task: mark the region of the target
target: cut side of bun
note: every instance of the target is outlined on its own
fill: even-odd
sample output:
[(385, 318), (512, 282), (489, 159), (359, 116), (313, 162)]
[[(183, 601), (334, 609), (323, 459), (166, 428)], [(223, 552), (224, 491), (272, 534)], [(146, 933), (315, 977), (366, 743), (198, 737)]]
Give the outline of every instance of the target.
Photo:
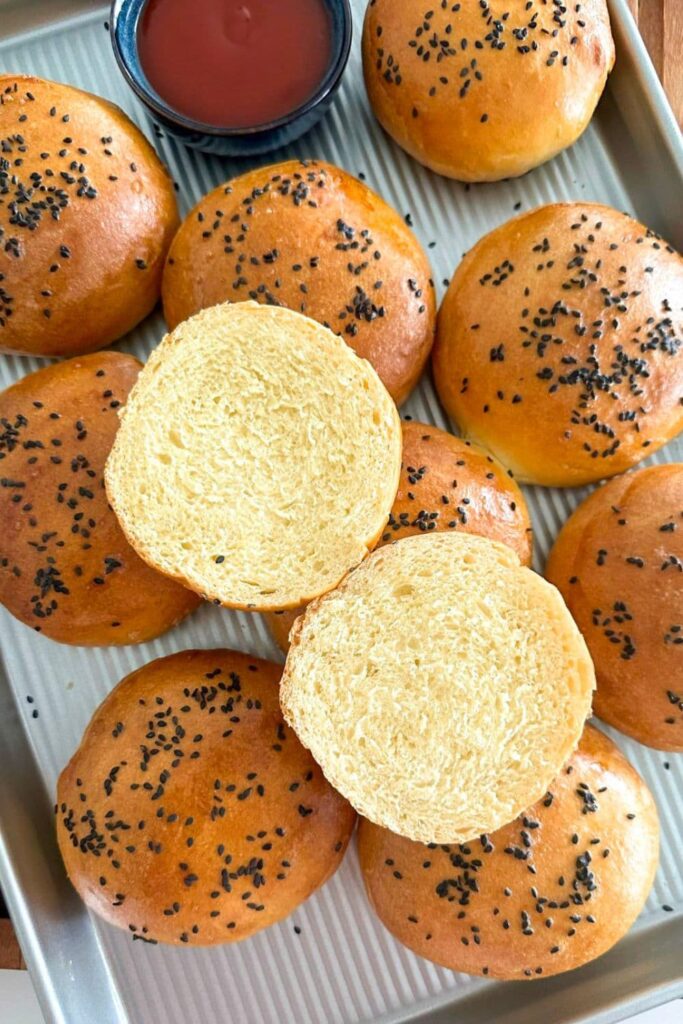
[(296, 606), (333, 588), (372, 549), (385, 525), (398, 486), (401, 458), (401, 430), (396, 407), (373, 369), (332, 332), (292, 311), (249, 303), (212, 307), (180, 325), (155, 349), (131, 394), (106, 469), (107, 495), (131, 544), (150, 565), (224, 606), (265, 610)]
[(558, 591), (523, 565), (511, 548), (473, 535), (438, 534), (408, 538), (378, 550), (333, 592), (312, 603), (294, 625), (281, 690), (283, 713), (333, 784), (366, 818), (399, 834), (425, 842), (463, 842), (501, 826), (542, 796), (577, 744), (589, 711), (595, 679), (587, 648)]

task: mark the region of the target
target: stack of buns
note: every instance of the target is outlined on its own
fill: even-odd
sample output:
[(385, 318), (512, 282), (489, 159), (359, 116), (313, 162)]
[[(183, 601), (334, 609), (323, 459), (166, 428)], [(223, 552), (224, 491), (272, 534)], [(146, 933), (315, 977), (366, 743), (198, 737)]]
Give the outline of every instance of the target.
[[(391, 933), (416, 953), (454, 970), (523, 981), (571, 969), (602, 954), (628, 930), (648, 897), (658, 860), (658, 814), (647, 787), (609, 739), (586, 723), (592, 711), (634, 738), (663, 750), (683, 750), (683, 692), (678, 684), (683, 636), (683, 472), (679, 464), (624, 473), (677, 434), (683, 425), (683, 260), (659, 236), (626, 215), (590, 202), (544, 206), (496, 228), (463, 258), (437, 316), (428, 257), (400, 216), (361, 182), (328, 163), (295, 160), (249, 172), (208, 193), (179, 226), (172, 184), (147, 141), (115, 107), (86, 93), (33, 77), (0, 76), (0, 125), (9, 142), (0, 169), (0, 345), (8, 352), (75, 356), (29, 374), (1, 395), (0, 601), (14, 616), (56, 642), (84, 645), (140, 643), (158, 636), (205, 600), (226, 608), (264, 612), (287, 661), (283, 668), (231, 650), (186, 651), (145, 664), (119, 683), (96, 712), (57, 785), (57, 831), (67, 873), (89, 908), (142, 941), (201, 946), (241, 940), (287, 916), (335, 873), (359, 816), (360, 867), (370, 902)], [(485, 0), (425, 9), (413, 0), (370, 0), (363, 41), (366, 83), (377, 116), (401, 146), (441, 174), (477, 181), (521, 173), (574, 142), (589, 120), (614, 59), (605, 0), (586, 0), (582, 17), (551, 4), (500, 19)], [(610, 477), (564, 524), (543, 576), (532, 571), (531, 520), (518, 481), (573, 487)], [(463, 437), (399, 416), (397, 409), (423, 374), (436, 333), (432, 367), (438, 396)], [(129, 355), (97, 352), (139, 323), (161, 296), (169, 331), (143, 367)]]

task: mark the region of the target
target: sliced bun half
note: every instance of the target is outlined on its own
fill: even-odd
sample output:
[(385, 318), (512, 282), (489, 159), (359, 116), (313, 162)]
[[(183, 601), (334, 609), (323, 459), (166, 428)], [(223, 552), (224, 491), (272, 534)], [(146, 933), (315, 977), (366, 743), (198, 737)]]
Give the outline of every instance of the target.
[(587, 648), (558, 591), (519, 562), (518, 556), (506, 546), (473, 535), (436, 533), (430, 536), (407, 538), (377, 551), (336, 590), (312, 604), (295, 623), (281, 688), (283, 713), (333, 784), (366, 818), (401, 835), (424, 842), (463, 842), (502, 826), (542, 796), (576, 746), (589, 713), (595, 678)]
[(130, 396), (105, 473), (108, 497), (131, 544), (150, 565), (221, 605), (263, 610), (296, 606), (331, 589), (372, 549), (385, 525), (397, 489), (401, 462), (401, 429), (396, 407), (373, 369), (332, 332), (296, 312), (249, 303), (212, 307), (178, 326), (153, 353)]

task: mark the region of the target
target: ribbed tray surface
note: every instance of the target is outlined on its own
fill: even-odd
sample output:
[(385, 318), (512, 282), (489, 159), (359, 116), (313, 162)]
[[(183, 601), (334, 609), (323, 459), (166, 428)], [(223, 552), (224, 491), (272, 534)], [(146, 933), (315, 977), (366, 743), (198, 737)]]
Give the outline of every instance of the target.
[[(486, 983), (436, 967), (410, 953), (390, 937), (367, 906), (354, 849), (350, 850), (338, 874), (290, 919), (241, 944), (208, 950), (174, 949), (146, 945), (97, 922), (97, 934), (113, 970), (121, 1000), (134, 1024), (201, 1022), (205, 1024), (322, 1024), (391, 1020), (447, 997), (457, 999)], [(635, 213), (597, 119), (574, 148), (520, 180), (470, 187), (442, 179), (421, 168), (385, 137), (369, 110), (362, 80), (359, 43), (365, 0), (353, 0), (356, 39), (338, 102), (324, 123), (295, 145), (249, 164), (188, 151), (156, 130), (144, 110), (134, 102), (115, 65), (101, 11), (37, 33), (9, 47), (0, 45), (0, 69), (33, 73), (77, 85), (111, 99), (125, 109), (153, 142), (178, 184), (182, 213), (215, 185), (253, 166), (295, 156), (323, 158), (359, 174), (403, 215), (410, 213), (415, 231), (428, 249), (439, 294), (466, 250), (485, 232), (517, 213), (554, 200), (595, 200)], [(280, 658), (260, 618), (204, 606), (180, 627), (161, 639), (139, 647), (93, 650), (61, 647), (25, 628), (0, 609), (2, 645), (11, 684), (46, 785), (52, 793), (58, 773), (74, 750), (95, 707), (121, 677), (153, 658), (190, 647), (228, 646), (273, 659)], [(651, 751), (606, 728), (649, 783), (657, 799), (663, 830), (661, 867), (651, 896), (637, 927), (671, 915), (661, 905), (683, 910), (682, 758)], [(587, 491), (552, 491), (526, 487), (535, 529), (536, 567), (540, 569), (558, 529)], [(427, 376), (401, 412), (449, 429)], [(144, 358), (164, 334), (163, 319), (156, 313), (118, 347)], [(41, 364), (41, 360), (0, 357), (0, 386), (4, 387)], [(649, 462), (683, 460), (683, 444), (674, 442)]]

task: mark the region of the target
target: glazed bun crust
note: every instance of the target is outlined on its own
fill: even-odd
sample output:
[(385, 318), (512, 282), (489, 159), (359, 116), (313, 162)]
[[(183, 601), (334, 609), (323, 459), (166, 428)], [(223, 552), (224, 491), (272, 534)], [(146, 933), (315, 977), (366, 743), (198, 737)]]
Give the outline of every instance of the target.
[[(462, 440), (434, 426), (405, 420), (402, 424), (403, 454), (399, 486), (386, 530), (382, 534), (378, 546), (409, 536), (424, 533), (456, 530), (488, 537), (511, 547), (525, 566), (531, 564), (532, 536), (529, 514), (523, 494), (508, 472), (488, 453), (470, 442)], [(273, 637), (283, 653), (288, 650), (290, 629), (303, 608), (293, 610), (268, 613), (266, 618)]]
[(130, 355), (108, 352), (68, 360), (31, 373), (0, 394), (0, 476), (0, 601), (18, 619), (57, 642), (80, 645), (106, 645), (140, 643), (154, 638), (172, 627), (199, 604), (199, 598), (189, 590), (151, 570), (130, 547), (107, 501), (103, 481), (104, 465), (119, 426), (117, 410), (125, 402), (142, 365)]
[(227, 301), (240, 302), (249, 298), (262, 303), (282, 305), (313, 318), (340, 335), (361, 357), (368, 359), (397, 403), (406, 398), (420, 377), (433, 342), (436, 310), (429, 262), (418, 241), (398, 214), (368, 187), (339, 168), (317, 161), (289, 161), (249, 172), (215, 189), (201, 200), (184, 221), (172, 244), (162, 281), (164, 310), (169, 330), (201, 309)]
[(0, 351), (51, 356), (77, 355), (105, 347), (128, 332), (152, 310), (159, 298), (164, 258), (179, 221), (172, 181), (148, 141), (119, 108), (100, 98), (72, 87), (31, 76), (0, 74), (0, 134), (6, 166), (0, 165)]
[(78, 750), (60, 776), (57, 793), (57, 827), (59, 843), (69, 877), (88, 907), (112, 924), (128, 929), (138, 938), (174, 944), (208, 945), (242, 940), (288, 915), (332, 875), (342, 859), (356, 820), (352, 809), (325, 781), (319, 769), (283, 721), (278, 706), (279, 666), (228, 650), (187, 651), (149, 663), (123, 680), (96, 711)]
[(369, 900), (383, 923), (398, 940), (419, 955), (452, 970), (506, 980), (531, 980), (574, 969), (601, 955), (625, 935), (642, 909), (652, 884), (658, 863), (659, 827), (655, 802), (643, 781), (609, 738), (588, 725), (578, 748), (545, 797), (509, 825), (464, 845), (426, 846), (401, 838), (362, 819), (358, 836), (360, 864)]
[(657, 235), (626, 215), (599, 204), (572, 203), (543, 206), (506, 223), (481, 239), (460, 263), (440, 309), (434, 357), (434, 377), (441, 401), (464, 435), (480, 442), (511, 468), (519, 481), (551, 486), (578, 486), (620, 473), (655, 451), (678, 433), (683, 425), (683, 351), (679, 342), (683, 328), (683, 259)]
[(440, 174), (465, 181), (492, 181), (523, 174), (573, 143), (589, 123), (615, 59), (606, 0), (584, 0), (580, 6), (521, 0), (461, 0), (432, 4), (419, 0), (369, 0), (362, 41), (365, 81), (371, 104), (382, 126), (413, 158)]
[(587, 642), (596, 668), (597, 686), (593, 706), (599, 717), (645, 745), (664, 750), (683, 752), (683, 464), (671, 464), (647, 468), (622, 476), (593, 492), (568, 519), (551, 552), (545, 574), (560, 590)]

